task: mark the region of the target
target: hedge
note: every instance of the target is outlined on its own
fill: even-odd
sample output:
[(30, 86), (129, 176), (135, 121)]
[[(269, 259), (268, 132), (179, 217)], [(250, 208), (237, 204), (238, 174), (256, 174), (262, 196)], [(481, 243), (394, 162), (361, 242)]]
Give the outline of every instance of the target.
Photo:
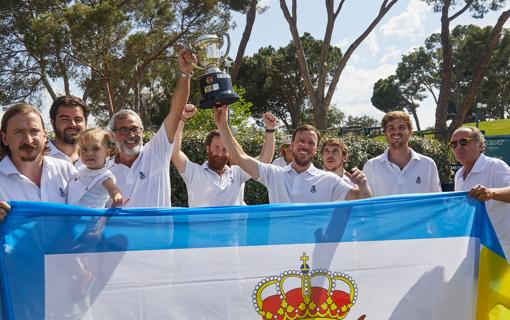
[[(375, 138), (371, 138), (364, 136), (347, 134), (340, 138), (348, 145), (350, 154), (346, 168), (351, 169), (355, 167), (362, 168), (365, 162), (369, 159), (383, 153), (386, 147), (386, 143), (381, 137)], [(428, 138), (413, 136), (409, 143), (410, 147), (417, 152), (429, 156), (436, 162), (441, 180), (444, 183), (451, 181), (452, 172), (450, 168), (451, 158), (447, 147), (433, 138)], [(206, 160), (206, 155), (204, 147), (204, 141), (207, 133), (195, 131), (185, 131), (182, 146), (183, 150), (188, 157), (190, 161), (201, 164)], [(257, 156), (260, 152), (264, 137), (263, 133), (250, 128), (246, 128), (239, 132), (236, 136), (236, 138), (246, 153), (252, 156)], [(187, 196), (186, 187), (181, 177), (173, 165), (171, 165), (172, 201), (173, 206), (187, 207)], [(248, 204), (259, 204), (268, 203), (267, 190), (263, 185), (253, 180), (246, 182), (245, 191), (245, 202)], [(323, 167), (318, 154), (313, 161), (314, 165), (319, 168)], [(152, 134), (149, 133), (144, 136), (144, 140), (148, 140)], [(327, 135), (320, 140), (324, 141), (332, 136)], [(282, 136), (278, 136), (277, 141), (281, 141)], [(276, 151), (279, 150), (279, 143), (277, 142)], [(279, 155), (275, 152), (275, 157)]]

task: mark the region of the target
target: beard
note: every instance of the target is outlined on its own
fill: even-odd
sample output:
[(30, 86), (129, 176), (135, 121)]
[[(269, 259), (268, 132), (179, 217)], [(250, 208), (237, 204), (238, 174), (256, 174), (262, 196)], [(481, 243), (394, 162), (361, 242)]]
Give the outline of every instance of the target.
[(216, 156), (209, 154), (208, 155), (208, 167), (213, 170), (218, 171), (219, 171), (223, 170), (225, 166), (228, 162), (229, 161), (229, 157), (227, 156)]
[(304, 167), (308, 166), (311, 162), (312, 161), (312, 157), (304, 158), (303, 157), (299, 152), (293, 152), (293, 161), (300, 166)]
[(120, 152), (129, 156), (135, 156), (139, 154), (141, 150), (142, 144), (142, 140), (140, 139), (139, 143), (135, 146), (131, 148), (126, 145), (125, 143), (121, 143), (117, 141), (115, 141), (115, 144), (117, 148)]
[(75, 133), (68, 133), (65, 131), (70, 131), (70, 128), (62, 130), (64, 131), (55, 128), (54, 131), (57, 138), (66, 144), (68, 144), (72, 145), (76, 144), (78, 137), (80, 133), (78, 129), (77, 131), (79, 132)]
[(35, 142), (31, 144), (26, 143), (22, 144), (19, 148), (19, 151), (24, 151), (28, 153), (30, 155), (24, 156), (20, 156), (21, 161), (26, 162), (31, 162), (35, 161), (42, 153), (42, 149), (41, 152), (35, 153), (32, 156), (32, 152), (36, 150), (40, 149), (39, 142)]

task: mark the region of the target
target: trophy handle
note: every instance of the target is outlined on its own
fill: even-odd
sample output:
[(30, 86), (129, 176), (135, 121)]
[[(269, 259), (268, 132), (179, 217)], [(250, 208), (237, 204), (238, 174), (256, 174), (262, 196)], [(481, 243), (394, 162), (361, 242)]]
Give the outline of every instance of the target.
[(224, 36), (226, 38), (227, 42), (227, 47), (223, 56), (222, 55), (222, 60), (225, 61), (229, 53), (231, 44), (230, 37), (228, 33), (225, 33)]

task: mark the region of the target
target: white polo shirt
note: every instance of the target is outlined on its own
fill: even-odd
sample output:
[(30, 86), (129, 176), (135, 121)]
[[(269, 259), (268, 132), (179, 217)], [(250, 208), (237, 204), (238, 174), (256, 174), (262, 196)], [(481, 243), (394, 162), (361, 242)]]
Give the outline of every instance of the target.
[[(498, 188), (510, 186), (510, 167), (503, 161), (499, 159), (486, 156), (482, 153), (475, 163), (471, 171), (465, 179), (463, 178), (464, 170), (464, 166), (455, 173), (455, 191), (467, 191), (478, 184), (491, 188)], [(488, 214), (505, 253), (508, 261), (510, 261), (510, 204), (494, 200), (485, 201)]]
[(134, 163), (129, 167), (123, 164), (116, 163), (114, 158), (107, 160), (107, 166), (114, 175), (117, 182), (117, 186), (121, 189), (124, 199), (130, 199), (124, 207), (171, 207), (170, 161), (172, 152), (173, 144), (169, 142), (164, 126), (163, 125), (148, 143), (143, 147)]
[(307, 170), (301, 173), (297, 173), (290, 164), (285, 167), (281, 167), (269, 164), (259, 162), (258, 167), (260, 176), (258, 181), (265, 185), (268, 190), (269, 200), (270, 203), (310, 203), (327, 202), (345, 200), (346, 195), (353, 187), (349, 185), (342, 179), (335, 174), (318, 169), (311, 164)]
[(5, 156), (0, 162), (0, 200), (5, 201), (37, 201), (63, 203), (67, 203), (68, 182), (77, 174), (77, 170), (67, 161), (61, 160), (46, 156), (43, 159), (43, 166), (40, 187), (35, 184), (29, 179), (18, 171), (14, 164), (9, 156)]
[(415, 152), (411, 148), (411, 159), (402, 170), (395, 164), (389, 161), (387, 150), (382, 154), (367, 161), (363, 167), (363, 171), (367, 178), (367, 180), (374, 197), (399, 194), (427, 193), (434, 192), (441, 192), (441, 187), (437, 168), (435, 163), (431, 158)]
[(217, 174), (215, 171), (210, 169), (207, 161), (200, 165), (187, 160), (185, 166), (185, 171), (181, 175), (187, 187), (188, 203), (189, 207), (229, 206), (238, 205), (244, 205), (244, 189), (245, 183), (251, 177), (238, 166), (234, 165), (230, 167), (226, 166), (222, 175)]
[(111, 179), (115, 184), (116, 180), (111, 171), (104, 167), (100, 169), (88, 169), (87, 167), (80, 169), (77, 176), (69, 182), (68, 191), (69, 189), (68, 204), (91, 208), (104, 208), (106, 203), (110, 198), (108, 191), (103, 184), (106, 180)]
[(48, 140), (47, 147), (49, 148), (49, 152), (47, 155), (51, 157), (67, 161), (74, 165), (79, 171), (81, 168), (85, 168), (85, 166), (80, 159), (73, 163), (69, 157), (64, 153), (57, 148), (52, 142), (52, 141)]

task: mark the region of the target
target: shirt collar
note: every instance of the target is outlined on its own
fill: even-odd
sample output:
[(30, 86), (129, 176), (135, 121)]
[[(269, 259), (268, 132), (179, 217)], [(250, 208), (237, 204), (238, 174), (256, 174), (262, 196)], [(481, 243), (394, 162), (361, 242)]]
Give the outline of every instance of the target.
[[(319, 174), (322, 170), (318, 169), (311, 163), (308, 169), (301, 173), (302, 174), (307, 173), (313, 176), (315, 176)], [(297, 174), (298, 174), (294, 169), (292, 166), (292, 163), (291, 163), (284, 167), (284, 171), (289, 172), (294, 172)]]
[[(208, 167), (208, 162), (207, 160), (200, 166), (205, 170), (212, 171), (216, 173), (216, 172)], [(230, 166), (226, 165), (225, 164), (224, 173), (230, 173), (231, 169), (232, 170)]]
[(475, 173), (482, 172), (485, 168), (487, 164), (487, 156), (485, 156), (482, 152), (479, 157), (477, 159), (471, 171), (471, 172)]
[[(412, 148), (409, 148), (409, 149), (411, 153), (411, 157), (410, 161), (415, 160), (421, 160), (422, 158), (422, 157), (419, 153), (415, 152)], [(390, 162), (389, 159), (389, 149), (386, 149), (382, 155), (380, 162)]]
[(4, 175), (19, 174), (18, 170), (17, 169), (11, 159), (10, 156), (6, 155), (0, 162), (0, 173), (1, 171)]

